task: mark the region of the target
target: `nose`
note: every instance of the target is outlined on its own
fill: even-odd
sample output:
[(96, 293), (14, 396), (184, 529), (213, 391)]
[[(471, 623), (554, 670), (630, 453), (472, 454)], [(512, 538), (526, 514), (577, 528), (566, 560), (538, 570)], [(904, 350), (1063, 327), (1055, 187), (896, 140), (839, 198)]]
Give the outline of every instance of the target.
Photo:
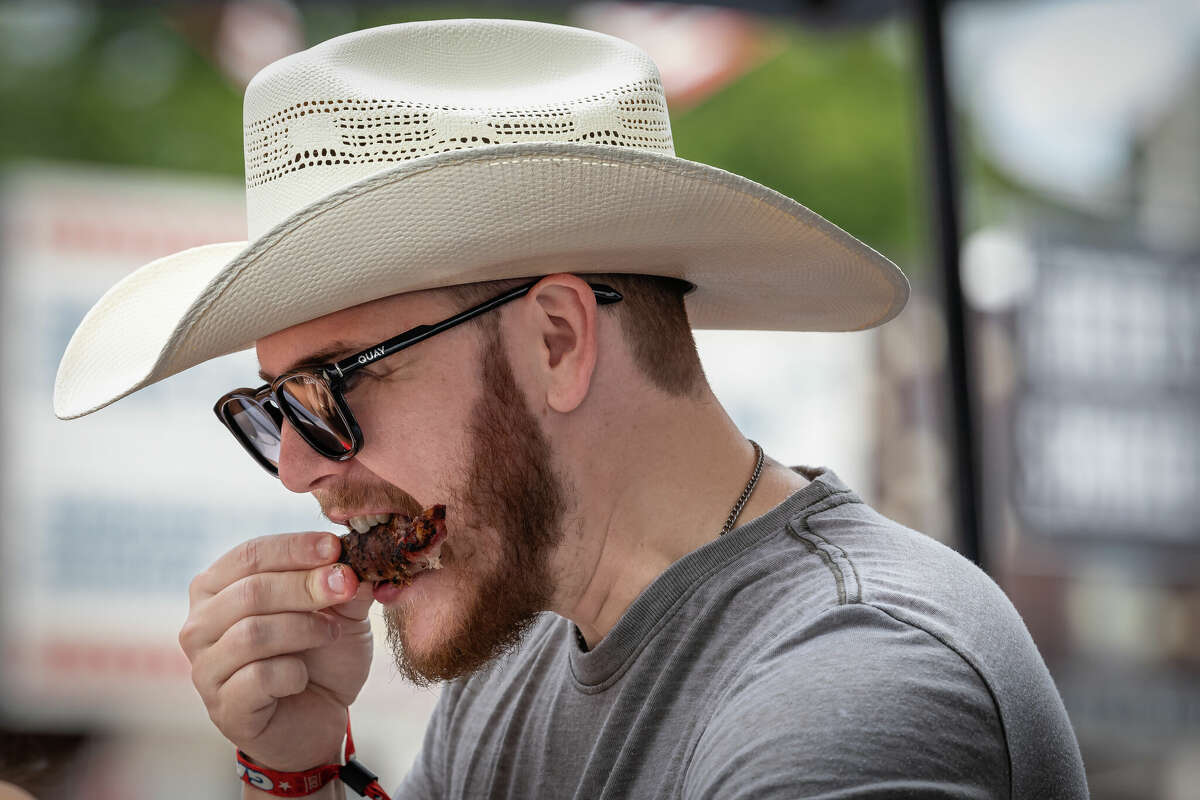
[(278, 477), (285, 487), (292, 492), (301, 493), (309, 493), (328, 476), (344, 472), (351, 462), (339, 462), (325, 458), (308, 445), (291, 424), (285, 420), (282, 426), (278, 466)]

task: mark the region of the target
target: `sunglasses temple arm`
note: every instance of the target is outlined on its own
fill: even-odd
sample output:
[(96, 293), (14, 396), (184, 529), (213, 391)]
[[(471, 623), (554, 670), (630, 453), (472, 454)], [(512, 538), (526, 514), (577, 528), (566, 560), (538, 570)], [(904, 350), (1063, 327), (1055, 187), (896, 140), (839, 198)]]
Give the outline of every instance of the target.
[(602, 284), (596, 284), (588, 283), (599, 305), (606, 305), (618, 302), (623, 299), (623, 295), (618, 291), (609, 286)]
[[(357, 353), (337, 362), (333, 366), (339, 377), (343, 377), (355, 369), (404, 349), (525, 295), (536, 285), (535, 281), (520, 286), (438, 323), (418, 326), (373, 348)], [(606, 305), (621, 301), (623, 297), (620, 292), (606, 285), (588, 283), (599, 305)]]

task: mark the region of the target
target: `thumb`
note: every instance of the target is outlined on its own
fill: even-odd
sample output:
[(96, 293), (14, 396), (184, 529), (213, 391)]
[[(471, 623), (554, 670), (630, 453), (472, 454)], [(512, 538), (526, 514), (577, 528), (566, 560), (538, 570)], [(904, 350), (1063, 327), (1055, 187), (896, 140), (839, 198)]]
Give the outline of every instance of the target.
[(362, 621), (367, 619), (370, 607), (374, 601), (373, 594), (374, 583), (370, 581), (359, 582), (356, 592), (353, 597), (344, 603), (332, 606), (328, 609), (339, 616), (354, 621)]

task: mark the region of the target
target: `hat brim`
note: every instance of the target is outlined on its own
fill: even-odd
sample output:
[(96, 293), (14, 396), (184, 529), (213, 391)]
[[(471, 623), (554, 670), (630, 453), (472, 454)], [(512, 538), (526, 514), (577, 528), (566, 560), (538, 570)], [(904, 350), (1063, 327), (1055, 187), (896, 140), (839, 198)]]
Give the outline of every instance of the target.
[(137, 270), (106, 293), (81, 322), (62, 357), (55, 385), (54, 412), (63, 420), (86, 415), (132, 392), (212, 358), (250, 347), (260, 338), (332, 312), (394, 294), (456, 284), (567, 271), (653, 274), (684, 278), (697, 286), (686, 298), (689, 319), (695, 328), (830, 331), (864, 330), (891, 320), (908, 301), (909, 284), (898, 266), (796, 201), (741, 176), (677, 157), (602, 145), (538, 143), (490, 146), (415, 159), (376, 174), (304, 208), (255, 241), (207, 245), (165, 257)]

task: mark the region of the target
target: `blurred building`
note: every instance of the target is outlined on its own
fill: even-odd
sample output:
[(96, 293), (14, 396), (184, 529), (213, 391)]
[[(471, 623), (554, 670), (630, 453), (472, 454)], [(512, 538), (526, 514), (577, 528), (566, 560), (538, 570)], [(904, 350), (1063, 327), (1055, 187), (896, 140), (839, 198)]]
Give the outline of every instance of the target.
[(967, 188), (973, 231), (964, 244), (963, 285), (971, 313), (985, 487), (983, 505), (988, 564), (1021, 612), (1055, 675), (1084, 750), (1093, 798), (1200, 798), (1200, 441), (1200, 97), (1200, 9), (1177, 3), (1093, 3), (960, 6), (956, 22), (961, 52), (958, 92), (970, 139), (980, 145)]

